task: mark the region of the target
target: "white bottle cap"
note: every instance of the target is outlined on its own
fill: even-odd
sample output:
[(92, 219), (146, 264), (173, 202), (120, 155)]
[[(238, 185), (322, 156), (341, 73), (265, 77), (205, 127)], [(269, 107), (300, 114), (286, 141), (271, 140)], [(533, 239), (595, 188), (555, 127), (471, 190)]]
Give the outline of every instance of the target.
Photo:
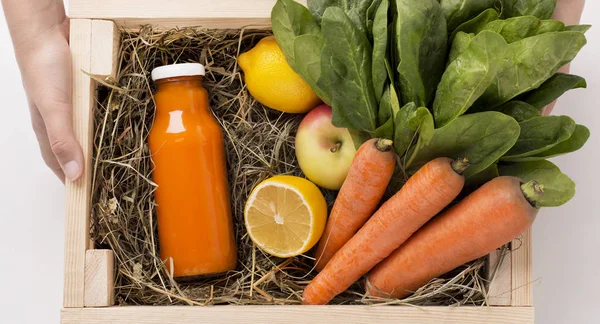
[(198, 63), (182, 63), (180, 64), (176, 64), (161, 66), (156, 68), (152, 70), (151, 76), (153, 81), (168, 78), (187, 76), (205, 76), (205, 69), (203, 65)]

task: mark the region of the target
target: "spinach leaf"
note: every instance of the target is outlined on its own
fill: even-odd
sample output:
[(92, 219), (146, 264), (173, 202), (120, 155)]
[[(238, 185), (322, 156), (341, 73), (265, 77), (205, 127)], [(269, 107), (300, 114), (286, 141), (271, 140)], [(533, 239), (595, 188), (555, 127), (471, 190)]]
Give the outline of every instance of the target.
[(540, 116), (520, 123), (521, 133), (515, 145), (502, 158), (503, 161), (507, 161), (518, 162), (522, 158), (533, 156), (548, 150), (569, 139), (575, 130), (576, 126), (575, 122), (570, 118), (566, 116)]
[(390, 91), (390, 87), (388, 86), (383, 94), (379, 105), (378, 116), (378, 125), (384, 125), (388, 120), (393, 119), (394, 115), (392, 107)]
[(431, 142), (413, 155), (411, 169), (417, 169), (424, 164), (435, 158), (444, 156), (452, 158), (469, 158), (470, 166), (464, 174), (468, 178), (484, 170), (494, 163), (514, 145), (519, 136), (519, 124), (511, 117), (498, 112), (490, 111), (480, 113), (463, 115), (444, 127), (435, 130)]
[(556, 5), (557, 0), (501, 0), (502, 4), (502, 17), (506, 18), (522, 16), (532, 15), (537, 17), (541, 19), (547, 19), (551, 18), (554, 12)]
[(502, 20), (496, 20), (489, 23), (482, 29), (487, 30), (492, 30), (502, 35), (509, 44), (532, 36), (552, 32), (565, 31), (565, 26), (563, 22), (555, 20), (541, 20), (534, 16), (521, 16)]
[[(272, 28), (276, 41), (284, 54), (288, 63), (292, 69), (302, 77), (313, 90), (325, 103), (330, 104), (330, 98), (328, 88), (319, 85), (318, 82), (321, 77), (321, 52), (323, 48), (323, 43), (319, 26), (314, 21), (308, 9), (292, 0), (278, 0), (273, 9), (271, 15)], [(297, 48), (301, 48), (300, 52)]]
[(569, 139), (557, 145), (552, 148), (541, 153), (537, 154), (533, 157), (520, 159), (524, 161), (531, 160), (536, 160), (550, 158), (569, 153), (574, 152), (582, 148), (590, 137), (590, 132), (588, 128), (582, 125), (576, 125), (575, 130)]
[(376, 130), (374, 136), (378, 138), (385, 138), (389, 139), (394, 140), (394, 123), (395, 117), (400, 110), (399, 104), (396, 93), (392, 85), (388, 85), (386, 89), (381, 98), (378, 114), (378, 125), (380, 125)]
[(473, 34), (468, 34), (463, 32), (459, 32), (454, 39), (450, 51), (448, 61), (448, 66), (465, 51), (467, 50), (474, 36)]
[(278, 0), (272, 9), (271, 16), (272, 29), (276, 40), (283, 52), (289, 65), (296, 71), (296, 66), (293, 45), (295, 37), (302, 35), (320, 35), (320, 28), (314, 21), (308, 9), (302, 5), (292, 0)]
[(395, 26), (395, 61), (399, 63), (397, 67), (401, 98), (403, 103), (415, 102), (416, 106), (425, 106), (432, 101), (434, 93), (444, 70), (447, 51), (447, 33), (446, 22), (439, 3), (435, 0), (423, 0), (419, 1), (405, 0), (395, 0), (395, 13), (397, 17)]
[[(372, 38), (374, 36), (373, 33), (373, 27), (376, 15), (379, 8), (382, 2), (382, 0), (373, 0), (373, 1), (367, 10), (366, 15), (366, 24), (367, 30), (369, 35), (368, 36)], [(387, 1), (387, 5), (389, 8), (389, 0)], [(386, 19), (387, 21), (387, 16)]]
[(331, 91), (332, 96), (331, 100), (333, 112), (333, 124), (338, 127), (348, 128), (372, 133), (376, 130), (377, 104), (373, 90), (372, 70), (372, 47), (365, 34), (356, 27), (342, 9), (335, 7), (330, 7), (325, 10), (322, 20), (322, 30), (325, 46), (330, 53), (330, 66), (327, 79), (332, 84)]
[(499, 170), (500, 175), (518, 177), (524, 182), (535, 180), (544, 185), (544, 193), (538, 203), (538, 207), (554, 207), (563, 205), (571, 199), (575, 193), (575, 184), (567, 175), (563, 174), (557, 166), (550, 162), (545, 160), (512, 164), (504, 165), (500, 165)]
[(327, 8), (334, 7), (341, 8), (360, 31), (366, 34), (367, 32), (367, 12), (372, 3), (373, 0), (308, 0), (307, 5), (314, 18), (319, 25), (322, 24), (322, 19)]
[(407, 104), (400, 109), (398, 114), (394, 118), (395, 131), (394, 140), (394, 146), (398, 156), (402, 157), (406, 151), (410, 146), (415, 136), (415, 130), (410, 128), (409, 127), (409, 121), (416, 111), (418, 107), (412, 102)]
[(541, 20), (540, 23), (539, 30), (538, 28), (537, 34), (541, 34), (551, 32), (564, 31), (565, 29), (565, 25), (563, 22), (556, 20)]
[(388, 47), (388, 16), (389, 0), (383, 0), (375, 13), (373, 24), (373, 52), (372, 63), (373, 85), (375, 98), (379, 101), (383, 93), (388, 74), (386, 67), (386, 59)]
[(394, 136), (394, 120), (393, 118), (389, 118), (389, 119), (375, 130), (374, 134), (374, 138), (381, 138), (393, 140)]
[(541, 116), (539, 109), (536, 108), (525, 102), (514, 100), (516, 101), (511, 101), (499, 107), (498, 111), (503, 113), (512, 117), (519, 122), (524, 122), (533, 118)]
[(585, 36), (579, 32), (551, 32), (527, 38), (508, 45), (504, 66), (497, 75), (493, 83), (475, 105), (485, 109), (498, 106), (527, 91), (538, 88), (560, 68), (572, 60), (586, 43)]
[(566, 26), (564, 30), (567, 31), (575, 31), (583, 33), (585, 33), (593, 26), (589, 25), (572, 25), (570, 26)]
[(498, 12), (494, 9), (491, 8), (484, 11), (480, 14), (474, 18), (462, 24), (455, 29), (452, 33), (450, 39), (450, 41), (452, 44), (456, 36), (459, 32), (463, 32), (469, 34), (476, 34), (483, 30), (484, 27), (490, 22), (497, 20), (499, 16)]
[[(398, 156), (408, 158), (405, 154), (412, 145), (412, 151), (418, 151), (425, 145), (429, 143), (432, 138), (434, 130), (434, 124), (433, 117), (428, 109), (424, 107), (417, 108), (414, 103), (410, 103), (405, 105), (396, 116), (395, 123), (395, 135), (394, 144)], [(410, 165), (411, 161), (405, 162), (404, 165), (406, 166)]]
[(294, 57), (297, 57), (295, 71), (310, 85), (313, 90), (326, 104), (330, 104), (330, 90), (327, 85), (323, 83), (319, 84), (319, 80), (326, 77), (322, 75), (322, 65), (323, 38), (319, 35), (306, 34), (298, 36), (294, 39), (293, 45)]
[(537, 34), (541, 24), (540, 20), (534, 16), (522, 16), (503, 20), (496, 20), (489, 23), (484, 27), (484, 30), (491, 30), (503, 36), (507, 43), (512, 43)]
[(467, 49), (462, 52), (447, 68), (438, 87), (433, 107), (435, 122), (437, 127), (445, 126), (459, 116), (465, 113), (471, 106), (484, 92), (489, 87), (497, 73), (503, 65), (507, 44), (500, 34), (489, 31), (483, 31), (472, 39)]
[(586, 88), (587, 84), (584, 78), (574, 75), (559, 73), (557, 73), (546, 81), (538, 88), (527, 93), (523, 96), (522, 100), (539, 109), (543, 108), (560, 97), (566, 92), (572, 89), (582, 88)]
[(332, 89), (334, 88), (331, 78), (336, 79), (335, 75), (333, 75), (331, 64), (333, 55), (329, 47), (325, 45), (325, 41), (323, 38), (323, 43), (321, 55), (321, 75), (317, 82), (317, 86), (321, 89), (327, 93), (328, 99), (327, 104), (332, 105)]
[(457, 28), (461, 24), (475, 17), (485, 10), (493, 7), (497, 0), (441, 0), (440, 2), (442, 10), (444, 13), (447, 23), (447, 30), (450, 32)]
[[(408, 128), (418, 134), (417, 140), (416, 144), (412, 148), (412, 153), (417, 154), (422, 148), (430, 143), (433, 137), (435, 129), (433, 117), (429, 109), (423, 107), (419, 107), (415, 112), (411, 114), (408, 120)], [(405, 164), (407, 167), (412, 163), (412, 159), (409, 162)]]

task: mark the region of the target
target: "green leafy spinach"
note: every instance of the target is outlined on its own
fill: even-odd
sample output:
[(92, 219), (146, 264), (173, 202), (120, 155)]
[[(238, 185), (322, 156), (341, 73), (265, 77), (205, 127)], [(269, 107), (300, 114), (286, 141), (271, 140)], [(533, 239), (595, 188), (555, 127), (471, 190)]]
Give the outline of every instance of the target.
[(375, 97), (379, 101), (383, 93), (388, 76), (386, 65), (387, 54), (388, 50), (388, 18), (389, 0), (382, 0), (375, 13), (372, 27), (373, 33), (373, 54), (372, 63), (373, 85)]
[(539, 109), (536, 108), (525, 102), (515, 100), (507, 103), (499, 107), (498, 111), (503, 113), (512, 117), (519, 122), (524, 122), (529, 120), (533, 118), (541, 116)]
[(417, 151), (413, 151), (411, 169), (415, 169), (435, 158), (444, 156), (452, 158), (468, 158), (471, 166), (464, 172), (467, 178), (484, 170), (494, 163), (513, 147), (519, 137), (520, 129), (519, 124), (511, 117), (499, 112), (490, 111), (480, 113), (463, 115), (444, 127), (435, 130), (429, 144)]
[(499, 166), (499, 174), (505, 176), (512, 176), (520, 178), (524, 182), (535, 180), (544, 186), (544, 193), (538, 202), (538, 207), (554, 207), (563, 205), (571, 199), (575, 194), (575, 184), (568, 176), (561, 172), (557, 166), (550, 162), (545, 160), (537, 161), (518, 163)]
[(489, 8), (493, 8), (497, 0), (441, 0), (440, 3), (447, 22), (447, 28), (449, 32), (454, 31), (458, 26), (480, 14), (480, 13)]
[(570, 138), (575, 130), (576, 126), (575, 122), (570, 118), (566, 116), (540, 116), (520, 123), (521, 133), (515, 145), (502, 158), (503, 161), (519, 162), (524, 158), (536, 155), (552, 148)]
[(329, 7), (324, 12), (321, 25), (326, 50), (331, 53), (327, 79), (332, 84), (331, 91), (331, 103), (333, 110), (333, 124), (338, 127), (349, 128), (373, 133), (376, 128), (377, 101), (374, 94), (372, 76), (372, 47), (365, 34), (359, 30), (341, 8)]
[(474, 18), (470, 20), (465, 22), (456, 28), (452, 33), (449, 42), (453, 43), (456, 36), (459, 32), (470, 34), (476, 34), (483, 30), (483, 29), (488, 23), (499, 19), (499, 14), (495, 9), (491, 8), (484, 11), (480, 14)]
[(459, 116), (465, 113), (490, 85), (504, 62), (504, 57), (507, 47), (507, 43), (499, 34), (485, 30), (473, 38), (470, 42), (468, 47), (457, 56), (447, 68), (438, 87), (433, 107), (434, 116), (437, 127), (445, 126)]
[(418, 106), (427, 106), (432, 100), (439, 81), (444, 70), (447, 51), (447, 30), (445, 18), (437, 0), (430, 0), (414, 1), (408, 0), (394, 0), (394, 13), (396, 17), (394, 27), (395, 47), (395, 62), (398, 62), (397, 70), (402, 104), (413, 102)]
[(586, 88), (587, 84), (584, 78), (574, 75), (559, 73), (557, 73), (546, 81), (538, 88), (527, 93), (523, 96), (522, 100), (539, 109), (543, 108), (557, 99), (569, 90), (580, 88)]
[(554, 12), (556, 5), (557, 0), (501, 0), (502, 6), (502, 16), (505, 18), (532, 15), (540, 18), (541, 19), (547, 19), (551, 18)]
[(509, 44), (504, 65), (492, 84), (476, 104), (480, 109), (485, 110), (498, 106), (529, 90), (536, 89), (554, 74), (558, 69), (571, 61), (586, 43), (585, 35), (578, 32), (552, 32), (531, 37)]

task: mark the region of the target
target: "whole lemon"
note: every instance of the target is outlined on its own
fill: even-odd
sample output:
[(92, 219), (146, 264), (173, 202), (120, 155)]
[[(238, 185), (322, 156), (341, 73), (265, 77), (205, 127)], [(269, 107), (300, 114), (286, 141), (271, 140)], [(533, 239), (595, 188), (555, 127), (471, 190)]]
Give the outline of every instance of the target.
[(238, 63), (245, 75), (245, 81), (250, 94), (260, 103), (270, 108), (280, 111), (290, 113), (305, 113), (316, 107), (321, 101), (306, 82), (296, 73), (292, 69), (287, 62), (283, 53), (273, 36), (269, 36), (262, 39), (249, 51), (242, 54), (238, 57)]

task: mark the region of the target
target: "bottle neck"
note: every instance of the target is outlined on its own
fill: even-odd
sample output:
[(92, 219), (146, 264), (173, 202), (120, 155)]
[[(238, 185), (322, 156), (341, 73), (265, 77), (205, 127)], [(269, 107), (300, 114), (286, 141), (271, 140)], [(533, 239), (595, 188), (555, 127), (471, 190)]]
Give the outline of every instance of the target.
[(183, 88), (181, 89), (190, 88), (203, 88), (202, 80), (202, 76), (185, 76), (183, 77), (177, 77), (158, 80), (155, 81), (158, 90), (160, 91), (171, 88)]
[(168, 113), (172, 111), (187, 111), (193, 114), (203, 114), (210, 111), (207, 93), (202, 84), (202, 76), (185, 76), (158, 80), (155, 82), (157, 87), (156, 102), (157, 113)]

